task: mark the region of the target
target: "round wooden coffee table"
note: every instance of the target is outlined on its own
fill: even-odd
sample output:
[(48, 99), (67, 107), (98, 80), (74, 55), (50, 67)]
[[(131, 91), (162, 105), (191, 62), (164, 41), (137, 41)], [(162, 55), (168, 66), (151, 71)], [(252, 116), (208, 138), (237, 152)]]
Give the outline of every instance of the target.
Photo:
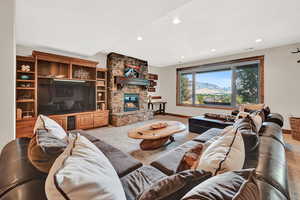
[(140, 148), (143, 150), (153, 150), (161, 147), (165, 144), (170, 140), (169, 144), (173, 142), (174, 141), (173, 134), (183, 131), (187, 128), (186, 127), (183, 123), (176, 121), (160, 121), (160, 122), (169, 124), (168, 125), (168, 126), (164, 128), (158, 129), (152, 129), (151, 126), (153, 124), (160, 123), (158, 122), (152, 123), (129, 131), (127, 135), (131, 138), (138, 139), (143, 139), (143, 140), (140, 144)]

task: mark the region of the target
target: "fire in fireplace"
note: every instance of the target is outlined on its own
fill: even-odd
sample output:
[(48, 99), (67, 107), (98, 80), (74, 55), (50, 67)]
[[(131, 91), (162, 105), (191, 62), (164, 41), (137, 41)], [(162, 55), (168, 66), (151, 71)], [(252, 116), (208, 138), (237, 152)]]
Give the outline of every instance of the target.
[(126, 93), (128, 94), (124, 94), (124, 112), (133, 111), (139, 110), (139, 94), (130, 94)]

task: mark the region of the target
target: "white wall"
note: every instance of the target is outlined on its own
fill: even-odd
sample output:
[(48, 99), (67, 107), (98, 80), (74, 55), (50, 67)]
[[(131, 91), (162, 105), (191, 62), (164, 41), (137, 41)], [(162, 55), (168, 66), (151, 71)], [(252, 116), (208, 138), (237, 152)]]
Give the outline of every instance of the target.
[(15, 90), (15, 0), (0, 0), (0, 25), (1, 29), (0, 34), (0, 64), (1, 68), (0, 79), (0, 89), (1, 93), (0, 108), (0, 125), (1, 129), (0, 138), (0, 151), (7, 143), (15, 138), (15, 94), (14, 96)]
[[(300, 63), (297, 63), (297, 60), (300, 60), (300, 55), (290, 53), (300, 47), (300, 43), (290, 45), (251, 52), (235, 55), (199, 61), (191, 63), (185, 64), (184, 67), (211, 63), (254, 56), (265, 55), (265, 71), (264, 75), (265, 81), (265, 103), (270, 106), (272, 112), (277, 112), (283, 115), (285, 119), (284, 128), (289, 129), (289, 124), (288, 117), (292, 115), (300, 117)], [(204, 114), (205, 112), (224, 113), (229, 113), (229, 111), (218, 109), (210, 109), (176, 106), (176, 69), (180, 66), (168, 66), (166, 67), (152, 67), (150, 71), (155, 71), (159, 76), (159, 88), (157, 94), (162, 96), (168, 100), (167, 108), (166, 112), (171, 113), (192, 116)]]
[(52, 49), (41, 47), (33, 47), (21, 45), (17, 45), (16, 48), (16, 54), (22, 56), (30, 56), (32, 55), (32, 51), (35, 50), (50, 53), (67, 56), (74, 57), (91, 60), (99, 62), (100, 63), (96, 66), (102, 68), (106, 68), (106, 63), (107, 55), (103, 53), (98, 53), (93, 56), (85, 56), (70, 52), (63, 51)]

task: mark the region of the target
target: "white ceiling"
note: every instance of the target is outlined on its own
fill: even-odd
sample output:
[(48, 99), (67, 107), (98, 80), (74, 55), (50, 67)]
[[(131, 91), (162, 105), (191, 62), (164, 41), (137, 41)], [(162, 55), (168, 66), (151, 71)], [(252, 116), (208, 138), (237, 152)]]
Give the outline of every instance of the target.
[[(244, 52), (249, 48), (260, 49), (292, 43), (300, 42), (300, 0), (294, 0), (170, 0), (50, 0), (17, 0), (16, 21), (16, 36), (17, 44), (38, 47), (47, 47), (72, 52), (83, 55), (91, 56), (99, 52), (116, 52), (147, 60), (151, 66), (165, 66), (175, 64), (180, 61), (185, 62)], [(172, 21), (175, 16), (183, 22), (175, 26)], [(263, 42), (255, 43), (256, 38), (262, 38)], [(137, 41), (137, 36), (143, 36), (143, 41)], [(216, 49), (216, 52), (211, 52), (211, 49)]]

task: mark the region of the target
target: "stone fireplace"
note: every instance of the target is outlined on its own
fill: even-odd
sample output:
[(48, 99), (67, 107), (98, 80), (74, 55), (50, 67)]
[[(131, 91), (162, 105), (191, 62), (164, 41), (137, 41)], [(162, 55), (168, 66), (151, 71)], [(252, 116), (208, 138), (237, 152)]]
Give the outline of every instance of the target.
[(137, 122), (146, 120), (153, 119), (153, 112), (147, 109), (148, 97), (147, 87), (148, 85), (148, 66), (147, 62), (142, 60), (122, 55), (115, 53), (110, 53), (107, 58), (108, 80), (108, 107), (110, 111), (110, 123), (114, 126), (121, 126)]

